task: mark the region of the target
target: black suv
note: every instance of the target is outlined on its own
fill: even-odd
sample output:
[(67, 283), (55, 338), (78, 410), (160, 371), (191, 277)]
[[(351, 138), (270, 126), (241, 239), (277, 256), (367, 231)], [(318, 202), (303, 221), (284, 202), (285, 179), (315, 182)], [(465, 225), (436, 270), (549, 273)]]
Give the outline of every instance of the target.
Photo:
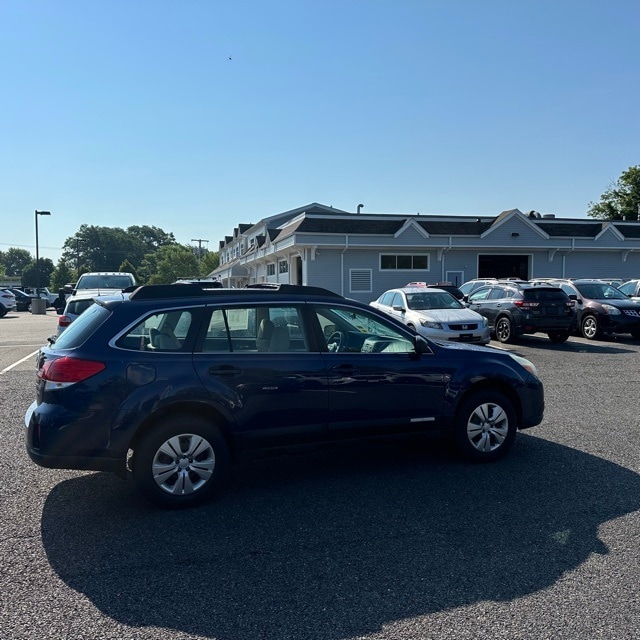
[(590, 340), (598, 339), (607, 334), (617, 334), (626, 333), (631, 334), (633, 338), (640, 339), (640, 304), (632, 300), (616, 287), (599, 280), (577, 279), (579, 280), (558, 280), (553, 282), (562, 288), (575, 302), (577, 310), (577, 328), (582, 336)]
[(486, 317), (497, 340), (503, 343), (513, 342), (519, 335), (545, 332), (553, 343), (565, 342), (575, 327), (574, 301), (558, 286), (533, 284), (518, 282), (498, 282), (477, 289), (465, 299), (468, 307)]
[(386, 314), (323, 289), (289, 285), (235, 289), (206, 289), (194, 284), (137, 287), (134, 291), (100, 298), (37, 355), (37, 398), (25, 415), (27, 450), (32, 460), (43, 467), (104, 470), (130, 475), (149, 500), (166, 507), (192, 506), (208, 497), (221, 483), (230, 464), (240, 453), (260, 449), (285, 450), (363, 438), (451, 433), (464, 456), (475, 461), (493, 461), (508, 452), (517, 430), (539, 425), (544, 413), (543, 387), (530, 361), (497, 349), (426, 340)]

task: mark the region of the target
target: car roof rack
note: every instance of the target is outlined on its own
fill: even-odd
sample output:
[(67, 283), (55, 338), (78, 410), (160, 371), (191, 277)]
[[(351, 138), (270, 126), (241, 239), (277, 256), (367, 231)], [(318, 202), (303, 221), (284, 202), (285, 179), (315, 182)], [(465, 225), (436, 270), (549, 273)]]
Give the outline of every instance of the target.
[(200, 297), (225, 295), (240, 295), (255, 291), (300, 295), (342, 297), (337, 293), (320, 287), (301, 285), (262, 283), (251, 284), (242, 289), (226, 288), (221, 288), (217, 285), (211, 288), (211, 282), (203, 282), (199, 283), (187, 283), (163, 285), (145, 285), (129, 287), (122, 292), (129, 293), (129, 300), (143, 300)]

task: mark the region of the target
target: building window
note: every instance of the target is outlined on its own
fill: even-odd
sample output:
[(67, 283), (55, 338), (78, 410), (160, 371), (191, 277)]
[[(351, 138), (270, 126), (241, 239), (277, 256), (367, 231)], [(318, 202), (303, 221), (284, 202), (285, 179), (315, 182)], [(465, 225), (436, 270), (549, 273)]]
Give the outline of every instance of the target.
[(267, 264), (267, 276), (274, 276), (275, 274), (275, 264), (271, 263), (272, 264)]
[(380, 254), (380, 270), (429, 270), (429, 254)]
[(281, 274), (288, 273), (289, 270), (287, 261), (279, 261), (279, 273)]

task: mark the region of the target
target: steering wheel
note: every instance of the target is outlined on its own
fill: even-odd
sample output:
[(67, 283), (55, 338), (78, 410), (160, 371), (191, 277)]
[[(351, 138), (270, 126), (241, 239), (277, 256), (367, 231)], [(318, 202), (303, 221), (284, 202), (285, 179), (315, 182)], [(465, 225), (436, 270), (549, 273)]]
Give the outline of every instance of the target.
[(329, 337), (327, 341), (327, 347), (329, 351), (334, 352), (339, 352), (342, 346), (345, 339), (344, 334), (340, 331), (334, 331)]

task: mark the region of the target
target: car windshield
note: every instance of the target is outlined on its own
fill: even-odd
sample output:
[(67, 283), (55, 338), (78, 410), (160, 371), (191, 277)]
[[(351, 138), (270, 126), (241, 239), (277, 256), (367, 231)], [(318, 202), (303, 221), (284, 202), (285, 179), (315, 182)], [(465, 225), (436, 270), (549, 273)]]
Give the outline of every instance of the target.
[(420, 292), (422, 293), (407, 294), (407, 301), (409, 309), (415, 310), (454, 309), (465, 308), (454, 296), (446, 292)]
[(610, 299), (623, 300), (628, 299), (627, 296), (613, 286), (603, 283), (574, 283), (576, 287), (582, 296), (588, 299)]
[(132, 279), (128, 276), (120, 275), (89, 275), (81, 277), (76, 288), (79, 289), (102, 289), (106, 288), (113, 289), (124, 289), (132, 285), (133, 283)]

